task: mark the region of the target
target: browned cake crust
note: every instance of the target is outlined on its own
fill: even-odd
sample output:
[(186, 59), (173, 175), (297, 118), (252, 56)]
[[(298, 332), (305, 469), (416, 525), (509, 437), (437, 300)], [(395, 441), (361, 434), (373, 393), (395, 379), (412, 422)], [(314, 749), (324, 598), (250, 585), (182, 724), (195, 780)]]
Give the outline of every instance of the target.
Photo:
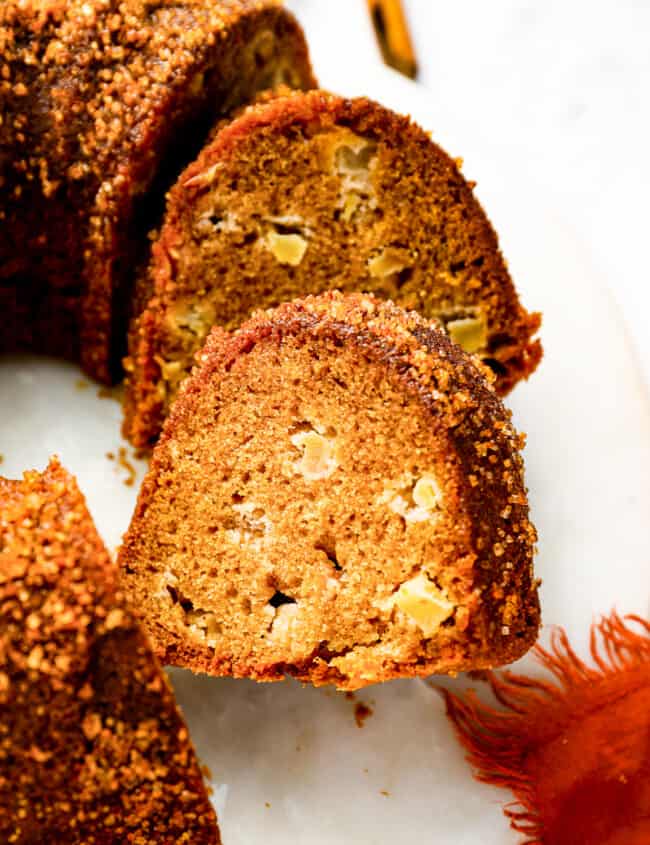
[(418, 315), (364, 295), (328, 293), (257, 314), (231, 336), (218, 327), (211, 333), (196, 370), (184, 384), (154, 453), (120, 557), (124, 580), (163, 661), (208, 673), (278, 681), (286, 674), (317, 684), (330, 683), (349, 689), (392, 678), (491, 667), (519, 658), (534, 643), (539, 623), (537, 588), (532, 572), (535, 532), (529, 520), (519, 436), (479, 364)]
[(0, 480), (0, 840), (4, 843), (55, 843), (59, 845), (110, 845), (114, 843), (218, 845), (220, 840), (214, 811), (209, 801), (191, 743), (168, 684), (142, 632), (116, 587), (116, 570), (96, 532), (74, 480), (55, 460), (43, 474), (28, 472), (22, 481)]
[(0, 352), (33, 350), (81, 360), (87, 372), (106, 382), (118, 373), (123, 352), (130, 283), (139, 261), (146, 260), (147, 233), (162, 213), (164, 192), (188, 160), (193, 160), (214, 120), (260, 90), (282, 83), (305, 88), (314, 84), (304, 37), (294, 18), (271, 0), (6, 0), (0, 6), (0, 311), (5, 315), (0, 341)]
[(138, 280), (139, 300), (150, 302), (130, 329), (124, 433), (137, 447), (153, 444), (179, 387), (213, 323), (232, 330), (255, 309), (330, 289), (368, 291), (441, 321), (451, 336), (468, 351), (477, 353), (497, 374), (497, 391), (504, 393), (534, 370), (541, 356), (541, 344), (533, 337), (540, 324), (539, 314), (529, 314), (522, 308), (498, 246), (497, 236), (455, 162), (414, 123), (366, 99), (348, 100), (319, 91), (296, 93), (251, 107), (221, 130), (183, 174), (170, 193), (164, 222), (148, 272)]

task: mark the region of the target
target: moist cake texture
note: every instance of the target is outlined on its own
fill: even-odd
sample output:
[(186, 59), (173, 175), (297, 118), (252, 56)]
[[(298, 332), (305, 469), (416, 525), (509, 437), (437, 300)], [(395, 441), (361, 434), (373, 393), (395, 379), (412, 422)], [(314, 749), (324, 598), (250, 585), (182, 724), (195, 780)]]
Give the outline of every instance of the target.
[(0, 310), (6, 317), (0, 340), (0, 352), (35, 351), (80, 360), (88, 374), (107, 382), (119, 374), (125, 347), (126, 324), (132, 278), (151, 245), (146, 236), (162, 214), (165, 191), (188, 161), (194, 159), (215, 120), (262, 90), (283, 83), (304, 88), (314, 85), (304, 35), (293, 17), (272, 0), (6, 0), (0, 6)]
[(110, 843), (218, 845), (220, 841), (216, 820), (186, 728), (174, 702), (170, 687), (117, 584), (117, 572), (96, 532), (74, 480), (55, 460), (43, 474), (28, 471), (21, 482), (0, 479), (0, 840), (4, 843), (55, 843), (59, 845), (106, 845)]
[(510, 662), (523, 654), (535, 640), (539, 622), (537, 587), (532, 571), (535, 531), (529, 520), (520, 449), (522, 441), (488, 379), (489, 372), (421, 316), (365, 295), (328, 293), (259, 313), (233, 334), (215, 327), (190, 378), (185, 382), (154, 453), (120, 557), (124, 583), (163, 661), (201, 672), (271, 681), (291, 675), (303, 681), (352, 689), (391, 678), (483, 668)]
[(467, 351), (478, 355), (496, 372), (498, 391), (503, 394), (533, 371), (541, 356), (541, 345), (534, 337), (541, 318), (523, 309), (502, 257), (495, 232), (456, 163), (410, 120), (366, 99), (347, 100), (321, 91), (291, 94), (251, 106), (221, 129), (170, 191), (162, 232), (154, 245), (150, 267), (137, 278), (138, 302), (149, 303), (130, 325), (124, 434), (138, 447), (154, 443), (175, 396), (213, 324), (232, 330), (255, 310), (328, 289), (369, 292), (440, 321), (447, 333)]

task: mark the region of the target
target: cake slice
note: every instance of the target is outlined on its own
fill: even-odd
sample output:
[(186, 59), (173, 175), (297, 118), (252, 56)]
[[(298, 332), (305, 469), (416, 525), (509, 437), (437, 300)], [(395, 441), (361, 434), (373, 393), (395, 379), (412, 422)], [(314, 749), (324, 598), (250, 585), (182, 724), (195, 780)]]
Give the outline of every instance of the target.
[(7, 843), (53, 843), (60, 845), (178, 843), (217, 845), (220, 841), (215, 814), (208, 798), (196, 757), (167, 681), (116, 583), (117, 572), (98, 536), (73, 478), (54, 459), (44, 473), (28, 472), (22, 481), (0, 480), (0, 841)]
[(523, 309), (500, 252), (496, 234), (456, 163), (414, 123), (367, 99), (348, 100), (319, 91), (297, 92), (251, 106), (217, 133), (170, 191), (165, 219), (148, 270), (137, 282), (139, 300), (148, 303), (130, 325), (124, 434), (138, 447), (151, 445), (211, 326), (217, 324), (231, 331), (255, 310), (330, 289), (370, 292), (440, 321), (450, 336), (467, 351), (478, 355), (496, 372), (498, 392), (504, 393), (534, 370), (541, 356), (541, 345), (534, 337), (541, 318)]
[(125, 587), (142, 615), (161, 660), (200, 672), (273, 681), (291, 675), (303, 681), (352, 689), (391, 678), (455, 672), (501, 665), (521, 656), (534, 642), (540, 620), (536, 586), (532, 571), (535, 531), (529, 520), (519, 436), (481, 366), (423, 318), (369, 296), (329, 292), (258, 314), (232, 335), (219, 328), (211, 333), (197, 368), (183, 386), (154, 453), (120, 557)]

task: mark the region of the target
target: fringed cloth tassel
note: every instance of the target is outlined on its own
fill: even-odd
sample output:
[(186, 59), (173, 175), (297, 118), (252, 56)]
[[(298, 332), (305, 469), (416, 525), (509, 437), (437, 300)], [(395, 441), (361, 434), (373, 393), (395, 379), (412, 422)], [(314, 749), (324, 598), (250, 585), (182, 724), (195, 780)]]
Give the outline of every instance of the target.
[(635, 615), (622, 618), (614, 613), (591, 627), (591, 652), (595, 666), (588, 666), (574, 653), (563, 630), (554, 630), (549, 652), (536, 645), (534, 656), (554, 677), (548, 680), (533, 679), (507, 671), (499, 674), (489, 673), (488, 681), (503, 710), (483, 704), (471, 690), (463, 699), (444, 690), (448, 713), (480, 781), (511, 789), (517, 800), (503, 808), (515, 830), (525, 835), (525, 845), (650, 845), (650, 624)]

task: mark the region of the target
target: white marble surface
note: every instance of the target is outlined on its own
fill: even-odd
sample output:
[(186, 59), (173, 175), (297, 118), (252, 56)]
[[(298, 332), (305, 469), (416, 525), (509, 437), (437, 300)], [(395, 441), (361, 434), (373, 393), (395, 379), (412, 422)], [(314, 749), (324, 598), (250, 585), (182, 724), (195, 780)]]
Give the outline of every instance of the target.
[[(466, 138), (477, 134), (501, 149), (511, 180), (527, 184), (554, 211), (561, 224), (579, 238), (601, 269), (630, 329), (647, 378), (650, 384), (650, 266), (645, 256), (648, 241), (650, 181), (650, 3), (637, 0), (455, 0), (448, 2), (405, 0), (421, 70), (419, 80), (436, 120), (433, 136), (457, 136), (454, 155), (465, 155)], [(377, 49), (366, 16), (364, 0), (291, 0), (290, 5), (305, 24), (313, 47), (317, 71), (328, 64), (330, 54), (350, 78), (379, 64)], [(484, 173), (472, 172), (480, 187)]]

